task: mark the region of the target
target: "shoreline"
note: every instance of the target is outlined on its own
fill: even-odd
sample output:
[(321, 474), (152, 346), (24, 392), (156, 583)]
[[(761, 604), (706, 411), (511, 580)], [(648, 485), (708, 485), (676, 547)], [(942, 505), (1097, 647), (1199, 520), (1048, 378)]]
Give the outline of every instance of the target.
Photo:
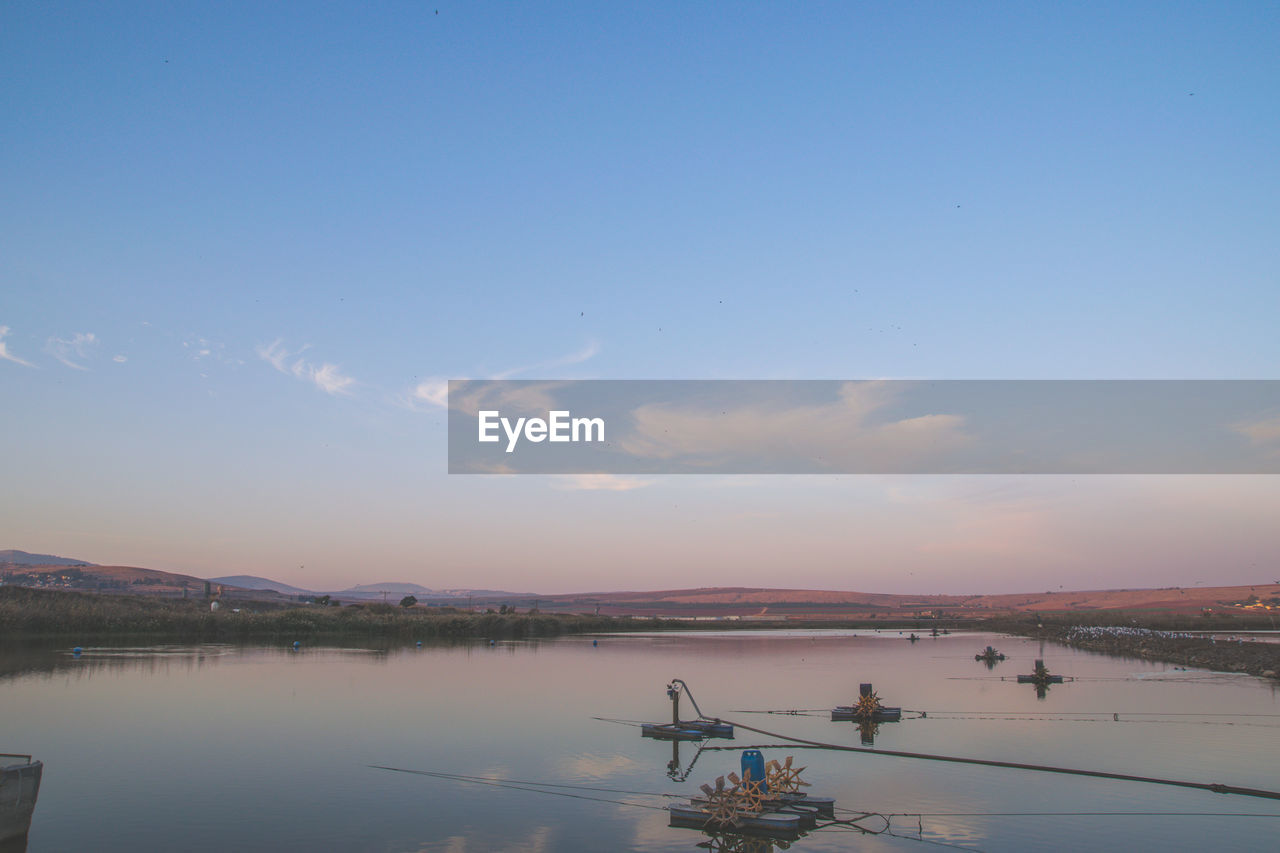
[(1183, 631), (1171, 631), (1131, 626), (1087, 627), (1076, 625), (1053, 624), (1010, 631), (1022, 636), (1053, 641), (1070, 647), (1114, 656), (1169, 663), (1219, 672), (1250, 675), (1274, 680), (1280, 678), (1280, 643), (1218, 640), (1208, 637), (1193, 636)]
[(1191, 631), (1241, 631), (1268, 626), (1237, 619), (1192, 619), (1176, 614), (1092, 611), (1078, 616), (1060, 612), (1032, 617), (998, 617), (967, 620), (904, 620), (899, 624), (859, 619), (752, 621), (694, 621), (681, 619), (536, 612), (478, 613), (445, 607), (402, 607), (385, 603), (356, 606), (265, 606), (259, 601), (229, 601), (216, 613), (205, 600), (154, 598), (2, 586), (0, 590), (0, 636), (7, 641), (42, 642), (62, 639), (78, 644), (136, 640), (192, 642), (238, 642), (323, 639), (358, 640), (517, 639), (571, 635), (638, 632), (833, 629), (899, 630), (925, 635), (934, 629), (988, 631), (1051, 640), (1070, 647), (1112, 655), (1273, 679), (1280, 678), (1280, 643), (1217, 640), (1187, 633)]

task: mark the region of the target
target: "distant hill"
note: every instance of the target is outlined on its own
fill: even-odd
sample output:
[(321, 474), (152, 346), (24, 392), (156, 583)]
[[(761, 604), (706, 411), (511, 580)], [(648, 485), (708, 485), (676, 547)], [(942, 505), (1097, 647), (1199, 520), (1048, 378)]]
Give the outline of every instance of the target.
[(336, 596), (362, 598), (380, 597), (384, 591), (390, 594), (403, 595), (431, 595), (436, 594), (432, 589), (413, 583), (393, 582), (365, 584), (358, 585), (333, 593)]
[(87, 561), (44, 554), (35, 554), (19, 550), (10, 549), (8, 550), (0, 550), (0, 565), (9, 565), (32, 566), (42, 565), (53, 566), (90, 566), (95, 565)]
[(984, 595), (907, 595), (845, 591), (756, 588), (718, 588), (553, 595), (538, 598), (541, 610), (591, 611), (612, 615), (647, 615), (726, 616), (769, 618), (805, 618), (877, 614), (902, 618), (929, 612), (945, 612), (953, 617), (1053, 611), (1160, 610), (1189, 613), (1233, 607), (1255, 595), (1265, 605), (1280, 597), (1280, 584), (1264, 583), (1251, 586), (1143, 588)]
[(261, 577), (245, 575), (217, 577), (209, 579), (211, 583), (251, 590), (274, 591), (287, 595), (313, 595), (312, 591), (300, 588), (281, 582)]
[(81, 564), (1, 565), (0, 576), (7, 582), (50, 588), (73, 589), (92, 591), (144, 594), (181, 595), (184, 589), (191, 591), (203, 590), (204, 580), (192, 576), (136, 567)]
[[(666, 590), (593, 592), (553, 595), (467, 588), (433, 589), (408, 581), (359, 584), (341, 591), (322, 590), (338, 600), (397, 602), (409, 594), (426, 603), (496, 607), (499, 603), (551, 612), (596, 612), (606, 615), (757, 618), (767, 620), (833, 618), (919, 618), (923, 616), (976, 617), (1017, 613), (1137, 610), (1187, 613), (1245, 611), (1280, 614), (1280, 583), (1213, 587), (1206, 586), (1096, 590), (1064, 590), (1007, 594), (944, 595), (869, 593), (855, 591), (725, 587)], [(194, 576), (135, 567), (98, 565), (62, 557), (5, 549), (0, 552), (0, 583), (7, 585), (170, 596), (202, 595), (206, 581)], [(213, 577), (209, 582), (223, 586), (227, 597), (278, 602), (314, 592), (255, 575)]]
[(442, 601), (448, 599), (473, 599), (478, 603), (485, 601), (507, 599), (523, 601), (539, 597), (533, 593), (516, 593), (508, 591), (484, 589), (433, 589), (418, 584), (403, 582), (387, 582), (383, 583), (362, 584), (343, 590), (329, 593), (336, 598), (359, 599), (380, 599), (384, 591), (389, 595), (412, 595), (427, 600)]
[[(37, 564), (0, 562), (0, 583), (42, 588), (174, 597), (203, 595), (206, 580), (191, 575), (130, 566), (106, 566), (77, 562), (65, 561), (55, 564), (44, 562)], [(224, 592), (237, 597), (264, 600), (278, 600), (283, 596), (291, 597), (297, 593), (286, 592), (294, 588), (284, 585), (275, 592), (259, 589), (251, 589), (224, 580), (216, 583), (225, 587)], [(34, 559), (46, 560), (48, 555), (30, 555)]]

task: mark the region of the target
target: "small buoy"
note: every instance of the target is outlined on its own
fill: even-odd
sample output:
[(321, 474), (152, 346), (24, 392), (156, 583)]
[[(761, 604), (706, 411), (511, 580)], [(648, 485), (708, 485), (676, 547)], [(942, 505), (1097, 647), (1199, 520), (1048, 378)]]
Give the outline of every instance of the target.
[(496, 641), (491, 639), (489, 642), (490, 647), (491, 646), (495, 646), (496, 645)]
[(300, 648), (300, 641), (295, 640), (293, 643), (293, 648), (296, 650)]
[(81, 646), (76, 646), (73, 650), (73, 654), (77, 656), (81, 655), (83, 650)]
[(598, 640), (593, 640), (593, 644), (592, 642), (593, 647), (599, 646), (598, 645)]
[(422, 646), (422, 640), (421, 642), (420, 640), (416, 642), (416, 647), (421, 648)]

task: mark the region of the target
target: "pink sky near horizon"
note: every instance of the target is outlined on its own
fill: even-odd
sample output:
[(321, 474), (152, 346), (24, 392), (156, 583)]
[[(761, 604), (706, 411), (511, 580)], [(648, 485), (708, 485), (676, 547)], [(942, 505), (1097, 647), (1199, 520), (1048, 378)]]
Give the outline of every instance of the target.
[(248, 502), (215, 516), (160, 511), (145, 517), (63, 497), (57, 527), (42, 521), (39, 504), (18, 507), (0, 527), (5, 547), (76, 557), (102, 564), (137, 565), (205, 577), (250, 573), (308, 589), (338, 589), (364, 583), (411, 582), (434, 588), (485, 588), (546, 594), (723, 586), (830, 589), (893, 593), (993, 593), (1151, 586), (1269, 583), (1280, 573), (1280, 542), (1274, 532), (1280, 514), (1280, 481), (1272, 477), (658, 477), (635, 480), (630, 489), (585, 488), (571, 480), (534, 476), (455, 478), (449, 482), (456, 500), (427, 512), (387, 495), (373, 502), (359, 494), (327, 499), (324, 511), (284, 517), (284, 529), (264, 522), (266, 507)]

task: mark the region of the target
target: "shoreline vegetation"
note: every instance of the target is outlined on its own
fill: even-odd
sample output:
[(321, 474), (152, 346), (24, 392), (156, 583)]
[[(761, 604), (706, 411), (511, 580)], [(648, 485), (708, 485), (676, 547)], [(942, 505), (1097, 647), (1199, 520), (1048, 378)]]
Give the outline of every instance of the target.
[(751, 630), (791, 628), (869, 628), (923, 632), (946, 629), (987, 630), (1045, 639), (1089, 651), (1213, 670), (1276, 678), (1280, 670), (1280, 644), (1194, 637), (1190, 632), (1236, 632), (1274, 629), (1271, 619), (1228, 614), (1206, 618), (1166, 612), (1123, 611), (1023, 614), (967, 619), (871, 621), (854, 617), (817, 620), (731, 621), (529, 612), (475, 612), (449, 607), (400, 606), (382, 602), (343, 606), (291, 605), (259, 601), (227, 602), (214, 613), (204, 598), (179, 599), (0, 586), (0, 637), (15, 641), (71, 639), (75, 644), (140, 638), (163, 642), (225, 642), (335, 640), (517, 639), (582, 634), (686, 630)]
[(329, 637), (414, 640), (441, 638), (519, 638), (616, 631), (655, 629), (669, 628), (674, 620), (634, 620), (592, 615), (499, 612), (475, 613), (450, 607), (409, 607), (380, 603), (339, 606), (293, 605), (257, 601), (227, 602), (215, 613), (203, 598), (181, 599), (0, 587), (0, 635), (37, 639), (72, 638), (90, 641), (116, 637), (153, 637), (158, 639), (200, 642), (231, 642), (255, 640), (300, 640)]
[[(1075, 648), (1116, 656), (1171, 663), (1192, 668), (1251, 675), (1274, 679), (1280, 678), (1280, 643), (1260, 642), (1237, 639), (1217, 639), (1189, 634), (1188, 630), (1245, 631), (1250, 629), (1237, 626), (1225, 629), (1199, 627), (1174, 629), (1147, 628), (1124, 623), (1107, 627), (1046, 623), (1043, 627), (1010, 632), (1036, 638), (1042, 638)], [(1252, 630), (1269, 630), (1270, 626), (1257, 625)]]

